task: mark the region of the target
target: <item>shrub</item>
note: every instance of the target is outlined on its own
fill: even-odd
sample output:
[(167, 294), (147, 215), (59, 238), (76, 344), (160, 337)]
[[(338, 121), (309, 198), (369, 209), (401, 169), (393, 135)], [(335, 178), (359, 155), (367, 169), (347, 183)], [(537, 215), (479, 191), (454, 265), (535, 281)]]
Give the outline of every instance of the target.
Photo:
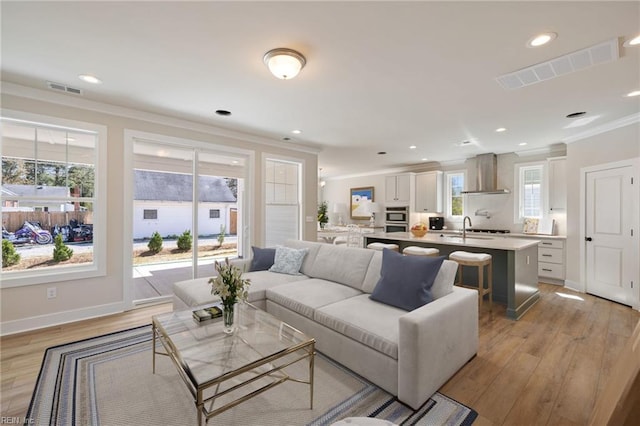
[(55, 246), (53, 252), (53, 260), (57, 262), (65, 261), (70, 259), (73, 254), (73, 250), (64, 244), (62, 237), (62, 234), (57, 234), (54, 240)]
[(178, 237), (177, 242), (177, 246), (180, 250), (187, 251), (191, 249), (192, 247), (192, 237), (190, 231), (191, 230), (186, 230)]
[(14, 246), (10, 241), (3, 239), (2, 242), (2, 267), (8, 267), (17, 264), (20, 260), (20, 254), (17, 253)]
[(157, 231), (153, 233), (151, 238), (148, 244), (148, 248), (151, 253), (156, 254), (162, 251), (163, 245), (163, 240), (159, 233)]
[(222, 246), (223, 242), (224, 242), (226, 230), (226, 226), (223, 224), (221, 225), (220, 226), (220, 232), (217, 238), (217, 240), (220, 246)]

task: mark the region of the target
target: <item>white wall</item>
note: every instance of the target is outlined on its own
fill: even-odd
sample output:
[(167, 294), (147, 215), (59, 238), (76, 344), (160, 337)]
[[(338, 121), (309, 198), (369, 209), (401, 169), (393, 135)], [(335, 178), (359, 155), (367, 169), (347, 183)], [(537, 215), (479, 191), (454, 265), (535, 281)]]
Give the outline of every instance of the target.
[[(245, 183), (248, 188), (255, 188), (254, 196), (247, 207), (250, 219), (248, 226), (251, 233), (251, 245), (262, 246), (263, 209), (262, 172), (261, 161), (264, 153), (298, 159), (305, 164), (303, 180), (303, 215), (316, 218), (317, 202), (316, 192), (317, 178), (317, 154), (310, 150), (304, 151), (280, 147), (281, 142), (215, 128), (211, 126), (119, 107), (92, 102), (82, 98), (3, 83), (1, 102), (3, 109), (19, 111), (107, 126), (107, 254), (106, 276), (56, 283), (57, 297), (51, 300), (46, 298), (48, 284), (33, 285), (0, 289), (0, 320), (3, 333), (12, 332), (121, 311), (127, 308), (124, 300), (123, 277), (132, 272), (124, 270), (123, 251), (126, 245), (131, 245), (131, 236), (123, 236), (124, 218), (131, 215), (131, 211), (124, 211), (124, 198), (122, 190), (126, 174), (124, 169), (125, 153), (130, 151), (130, 147), (125, 146), (124, 137), (125, 129), (218, 144), (255, 151), (254, 164), (247, 165), (254, 170), (253, 181)], [(316, 222), (304, 222), (304, 239), (316, 241)]]
[[(333, 212), (335, 203), (342, 203), (346, 208), (342, 216), (344, 223), (369, 224), (369, 220), (352, 220), (350, 217), (350, 188), (374, 187), (374, 202), (378, 202), (384, 211), (384, 197), (385, 183), (384, 175), (372, 175), (370, 176), (364, 176), (335, 180), (327, 180), (325, 186), (320, 189), (321, 201), (328, 201), (330, 224), (338, 224), (338, 214)], [(376, 214), (376, 225), (380, 226), (384, 225), (384, 212)]]
[(640, 124), (637, 123), (617, 129), (567, 145), (567, 218), (566, 278), (572, 288), (584, 288), (584, 283), (580, 283), (580, 271), (581, 267), (580, 248), (584, 242), (580, 240), (580, 212), (583, 207), (580, 202), (580, 186), (581, 168), (614, 162), (627, 159), (635, 158), (640, 156)]

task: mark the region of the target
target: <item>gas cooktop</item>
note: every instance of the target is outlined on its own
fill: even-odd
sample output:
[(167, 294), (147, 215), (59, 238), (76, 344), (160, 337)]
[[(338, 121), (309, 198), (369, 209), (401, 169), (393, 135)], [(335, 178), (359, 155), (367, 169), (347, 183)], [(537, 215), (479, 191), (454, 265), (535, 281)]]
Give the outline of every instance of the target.
[(500, 229), (485, 229), (475, 228), (471, 228), (466, 230), (468, 231), (467, 232), (487, 233), (496, 233), (503, 234), (510, 233), (510, 230)]

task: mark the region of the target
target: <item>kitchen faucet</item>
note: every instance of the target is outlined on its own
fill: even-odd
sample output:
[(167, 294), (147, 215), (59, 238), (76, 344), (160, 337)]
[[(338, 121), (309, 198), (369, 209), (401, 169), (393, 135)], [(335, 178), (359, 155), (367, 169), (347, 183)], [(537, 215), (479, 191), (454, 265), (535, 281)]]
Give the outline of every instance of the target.
[(469, 216), (465, 216), (463, 219), (463, 239), (466, 239), (466, 222), (468, 219), (469, 223), (469, 227), (473, 226), (471, 220)]

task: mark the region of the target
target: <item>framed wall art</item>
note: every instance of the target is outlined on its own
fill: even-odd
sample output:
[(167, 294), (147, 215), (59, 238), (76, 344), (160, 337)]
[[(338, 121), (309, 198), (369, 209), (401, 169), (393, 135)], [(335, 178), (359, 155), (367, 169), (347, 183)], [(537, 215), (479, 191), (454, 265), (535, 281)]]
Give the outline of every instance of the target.
[(374, 187), (363, 187), (359, 188), (350, 188), (350, 218), (356, 220), (367, 220), (372, 216), (366, 209), (365, 204), (374, 201)]

